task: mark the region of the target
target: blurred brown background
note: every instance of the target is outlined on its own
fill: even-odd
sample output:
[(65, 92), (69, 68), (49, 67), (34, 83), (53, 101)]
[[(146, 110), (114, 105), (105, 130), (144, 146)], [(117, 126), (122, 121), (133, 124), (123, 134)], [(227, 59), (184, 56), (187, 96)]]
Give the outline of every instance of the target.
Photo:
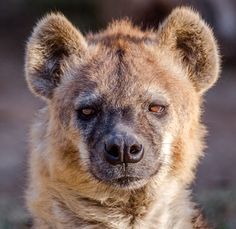
[(113, 19), (128, 16), (137, 24), (144, 28), (151, 27), (157, 28), (159, 24), (172, 8), (179, 5), (190, 5), (200, 11), (204, 18), (213, 28), (219, 43), (222, 55), (223, 65), (221, 78), (216, 86), (206, 95), (205, 110), (203, 117), (204, 122), (208, 126), (209, 134), (207, 141), (208, 148), (199, 168), (196, 181), (193, 186), (194, 190), (194, 198), (198, 200), (211, 221), (215, 224), (216, 228), (236, 229), (236, 75), (236, 0), (200, 0), (194, 1), (162, 0), (69, 0), (34, 0), (9, 0), (5, 1), (0, 0), (0, 229), (29, 228), (29, 217), (24, 207), (24, 190), (26, 181), (27, 159), (27, 134), (34, 115), (43, 104), (39, 99), (34, 98), (28, 90), (24, 78), (24, 46), (37, 20), (46, 13), (52, 11), (61, 11), (76, 25), (85, 33), (91, 31), (97, 31), (105, 27), (106, 23)]

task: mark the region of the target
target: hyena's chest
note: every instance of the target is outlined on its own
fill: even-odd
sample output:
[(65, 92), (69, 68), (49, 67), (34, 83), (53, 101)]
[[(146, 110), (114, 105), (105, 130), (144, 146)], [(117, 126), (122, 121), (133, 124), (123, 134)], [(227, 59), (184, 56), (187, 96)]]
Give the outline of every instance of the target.
[(145, 206), (138, 207), (132, 206), (103, 206), (89, 203), (77, 204), (77, 206), (68, 206), (62, 203), (58, 202), (54, 202), (52, 210), (55, 218), (55, 222), (57, 222), (57, 228), (93, 228), (116, 229), (132, 229), (145, 228), (150, 229), (157, 228), (156, 225), (157, 221), (150, 216)]

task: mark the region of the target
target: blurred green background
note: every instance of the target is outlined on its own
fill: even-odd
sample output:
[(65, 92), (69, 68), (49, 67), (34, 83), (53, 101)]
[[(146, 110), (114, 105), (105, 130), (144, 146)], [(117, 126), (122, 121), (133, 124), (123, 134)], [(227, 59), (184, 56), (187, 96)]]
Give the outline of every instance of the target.
[(223, 61), (222, 76), (217, 85), (207, 94), (205, 104), (206, 108), (203, 117), (204, 122), (208, 126), (209, 134), (207, 141), (208, 148), (199, 168), (196, 181), (193, 185), (194, 193), (193, 198), (197, 200), (214, 226), (218, 229), (236, 229), (236, 223), (236, 90), (236, 0), (199, 0), (195, 1), (161, 0), (69, 0), (10, 0), (6, 1), (0, 0), (0, 106), (0, 229), (21, 229), (30, 227), (30, 219), (24, 207), (24, 191), (27, 178), (26, 174), (27, 168), (27, 135), (31, 121), (37, 109), (43, 106), (42, 102), (32, 96), (28, 90), (24, 78), (24, 47), (34, 25), (46, 12), (59, 11), (63, 13), (84, 33), (98, 31), (106, 26), (111, 20), (128, 16), (137, 24), (144, 28), (152, 27), (156, 28), (166, 15), (175, 7), (181, 5), (189, 5), (200, 11), (204, 18), (213, 28), (219, 43)]

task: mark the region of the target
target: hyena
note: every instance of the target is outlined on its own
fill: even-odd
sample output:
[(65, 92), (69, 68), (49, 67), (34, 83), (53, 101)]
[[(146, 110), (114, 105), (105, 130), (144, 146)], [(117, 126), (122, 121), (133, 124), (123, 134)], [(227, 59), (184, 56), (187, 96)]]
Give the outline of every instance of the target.
[(95, 34), (89, 34), (85, 37), (61, 13), (52, 13), (43, 18), (36, 26), (27, 44), (25, 64), (26, 79), (31, 92), (45, 100), (46, 106), (38, 114), (31, 131), (29, 167), (29, 184), (26, 195), (28, 209), (32, 215), (35, 228), (98, 228), (129, 229), (146, 228), (171, 229), (208, 228), (207, 224), (191, 198), (190, 185), (194, 178), (195, 170), (204, 148), (205, 127), (201, 122), (201, 108), (204, 94), (216, 81), (219, 75), (220, 63), (217, 45), (212, 31), (197, 12), (184, 6), (173, 10), (157, 30), (142, 30), (127, 19), (112, 22), (105, 30)]

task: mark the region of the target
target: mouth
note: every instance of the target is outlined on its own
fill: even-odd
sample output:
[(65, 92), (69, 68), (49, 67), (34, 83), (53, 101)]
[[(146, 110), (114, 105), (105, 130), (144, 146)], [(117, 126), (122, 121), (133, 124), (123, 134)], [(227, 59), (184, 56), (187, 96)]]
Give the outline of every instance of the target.
[(112, 180), (112, 183), (116, 185), (116, 186), (123, 187), (127, 187), (141, 180), (141, 178), (135, 177), (131, 177), (126, 176), (122, 177)]
[(154, 171), (147, 173), (148, 170), (144, 171), (146, 172), (141, 171), (135, 167), (131, 167), (131, 165), (124, 168), (124, 166), (103, 167), (102, 169), (96, 169), (97, 167), (96, 166), (90, 167), (90, 175), (96, 180), (100, 182), (116, 189), (127, 189), (131, 190), (138, 189), (141, 187), (145, 186), (150, 180), (150, 178), (154, 176), (158, 173), (160, 166), (157, 166), (157, 167)]
[(143, 179), (139, 177), (126, 176), (126, 175), (121, 177), (109, 180), (103, 179), (102, 178), (98, 176), (93, 173), (91, 173), (93, 177), (101, 182), (103, 182), (109, 185), (109, 186), (113, 186), (119, 188), (127, 188), (132, 187), (139, 186), (139, 184), (143, 183)]

